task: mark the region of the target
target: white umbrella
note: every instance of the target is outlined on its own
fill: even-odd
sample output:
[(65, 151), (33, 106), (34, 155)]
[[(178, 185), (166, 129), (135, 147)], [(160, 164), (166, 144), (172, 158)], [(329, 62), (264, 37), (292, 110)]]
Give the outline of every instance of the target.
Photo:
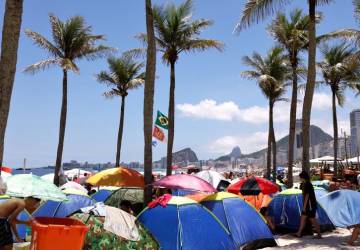
[(12, 174), (4, 171), (1, 171), (1, 176), (3, 181), (6, 182), (7, 179), (12, 176)]
[(64, 171), (64, 173), (68, 178), (73, 179), (75, 177), (81, 178), (85, 177), (85, 173), (88, 177), (92, 174), (92, 172), (83, 170), (82, 169), (74, 168), (76, 169), (72, 169), (70, 170)]
[(205, 171), (201, 171), (195, 174), (198, 177), (208, 182), (216, 189), (221, 181), (225, 181), (228, 182), (225, 178), (224, 176), (223, 176), (219, 173), (215, 171), (211, 170), (203, 170)]
[(41, 179), (48, 182), (53, 183), (54, 179), (54, 174), (52, 173), (48, 174), (46, 174), (40, 177)]
[(88, 191), (87, 192), (86, 188), (81, 185), (80, 184), (73, 181), (71, 181), (66, 183), (59, 188), (62, 190), (70, 189), (74, 189), (84, 192), (86, 195)]

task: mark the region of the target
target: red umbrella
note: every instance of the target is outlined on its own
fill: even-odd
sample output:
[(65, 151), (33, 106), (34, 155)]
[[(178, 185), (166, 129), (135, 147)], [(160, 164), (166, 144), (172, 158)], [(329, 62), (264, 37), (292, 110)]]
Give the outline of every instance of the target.
[(274, 183), (266, 179), (258, 177), (252, 177), (246, 178), (239, 181), (235, 183), (230, 185), (227, 190), (228, 192), (236, 194), (249, 195), (257, 195), (260, 193), (266, 194), (270, 194), (278, 192), (279, 190), (278, 186)]
[(193, 175), (183, 174), (178, 174), (174, 175), (166, 176), (159, 180), (153, 183), (154, 188), (155, 187), (160, 187), (174, 189), (180, 189), (193, 190), (205, 192), (217, 192), (217, 190), (209, 183), (202, 179), (198, 177)]

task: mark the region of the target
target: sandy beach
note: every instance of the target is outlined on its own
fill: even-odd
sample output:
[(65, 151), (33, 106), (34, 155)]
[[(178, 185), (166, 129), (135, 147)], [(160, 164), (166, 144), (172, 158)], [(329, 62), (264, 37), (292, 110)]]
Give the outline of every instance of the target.
[[(350, 231), (346, 229), (337, 228), (337, 229), (331, 232), (323, 234), (323, 239), (315, 239), (311, 236), (305, 236), (301, 238), (296, 238), (289, 234), (285, 235), (280, 235), (276, 236), (279, 245), (281, 249), (293, 250), (302, 249), (311, 250), (315, 249), (320, 250), (340, 250), (338, 249), (347, 250), (351, 250), (360, 249), (360, 242), (356, 242), (356, 246), (350, 246), (343, 244), (350, 236)], [(268, 250), (273, 249), (280, 249), (278, 248), (264, 248)]]

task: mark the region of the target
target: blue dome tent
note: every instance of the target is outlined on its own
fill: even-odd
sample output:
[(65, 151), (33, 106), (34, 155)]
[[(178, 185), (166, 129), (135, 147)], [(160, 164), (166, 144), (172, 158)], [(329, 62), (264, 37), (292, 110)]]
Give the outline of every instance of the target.
[(155, 238), (163, 250), (175, 250), (179, 249), (186, 250), (197, 250), (201, 249), (212, 250), (236, 250), (233, 241), (228, 232), (218, 219), (208, 210), (198, 203), (188, 198), (175, 196), (172, 196), (165, 208), (159, 205), (153, 208), (145, 208), (138, 217), (138, 219), (149, 231)]
[[(303, 203), (302, 191), (298, 189), (288, 189), (283, 191), (275, 196), (269, 205), (269, 211), (270, 215), (274, 218), (275, 225), (278, 231), (282, 231), (289, 232), (293, 232), (297, 231), (300, 225), (300, 220)], [(327, 214), (320, 204), (318, 202), (316, 217), (322, 231), (332, 230), (334, 227), (332, 223)]]
[(93, 199), (98, 202), (105, 202), (114, 192), (114, 190), (102, 189), (101, 189), (95, 193), (91, 196), (92, 198)]
[(358, 224), (360, 224), (360, 193), (352, 190), (347, 190), (338, 190), (321, 197), (318, 201), (325, 210), (331, 220), (335, 226), (340, 227), (346, 227)]
[(33, 217), (49, 217), (62, 218), (67, 217), (78, 211), (81, 208), (94, 205), (94, 201), (89, 197), (85, 195), (81, 195), (69, 194), (67, 197), (68, 201), (62, 202), (48, 201), (43, 204), (33, 213)]
[(215, 214), (224, 225), (230, 232), (233, 239), (236, 245), (237, 249), (256, 249), (266, 247), (271, 247), (277, 245), (271, 232), (265, 221), (255, 208), (236, 195), (225, 192), (219, 192), (205, 198), (201, 203), (203, 205)]

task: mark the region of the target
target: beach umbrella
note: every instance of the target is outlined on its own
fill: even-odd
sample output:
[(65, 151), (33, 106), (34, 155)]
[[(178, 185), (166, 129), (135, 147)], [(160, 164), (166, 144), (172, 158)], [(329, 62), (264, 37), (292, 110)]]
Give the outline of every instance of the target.
[(53, 183), (54, 179), (54, 173), (51, 173), (43, 175), (42, 174), (41, 179), (42, 179), (51, 183)]
[(88, 178), (86, 182), (94, 186), (106, 186), (127, 187), (137, 187), (144, 188), (144, 178), (140, 173), (135, 170), (129, 168), (121, 167), (115, 167), (117, 168), (112, 168), (104, 170)]
[(12, 176), (12, 174), (8, 172), (4, 171), (1, 171), (1, 177), (4, 182), (6, 182), (7, 179)]
[(65, 171), (64, 172), (65, 176), (66, 176), (71, 179), (73, 179), (75, 177), (81, 178), (85, 177), (85, 173), (88, 177), (89, 176), (93, 173), (92, 172), (84, 170), (77, 168), (73, 169)]
[(217, 217), (231, 233), (231, 236), (236, 244), (237, 249), (255, 249), (267, 247), (272, 247), (277, 245), (269, 228), (260, 214), (250, 205), (245, 201), (236, 195), (225, 192), (221, 192), (211, 195), (202, 200), (201, 203), (203, 205), (217, 216)]
[(206, 181), (219, 191), (224, 191), (230, 184), (230, 182), (226, 180), (226, 179), (224, 176), (217, 172), (212, 170), (204, 170), (194, 174), (198, 177)]
[(69, 194), (66, 196), (68, 200), (64, 202), (50, 201), (48, 201), (44, 203), (34, 212), (32, 213), (33, 217), (45, 217), (64, 218), (71, 215), (81, 209), (81, 208), (90, 206), (94, 205), (94, 200), (92, 200), (89, 196), (85, 195), (73, 194)]
[(81, 191), (86, 194), (88, 193), (87, 189), (78, 183), (74, 182), (75, 181), (71, 181), (66, 183), (60, 187), (61, 190), (72, 189), (80, 190)]
[(177, 174), (175, 175), (166, 176), (159, 180), (153, 183), (154, 188), (155, 187), (159, 187), (173, 189), (178, 189), (191, 190), (205, 192), (216, 192), (217, 190), (209, 183), (198, 177), (193, 175), (183, 174)]
[(172, 196), (170, 200), (166, 204), (158, 205), (152, 208), (146, 208), (138, 215), (138, 219), (156, 239), (160, 246), (160, 249), (169, 250), (177, 249), (196, 250), (202, 249), (213, 250), (236, 250), (235, 246), (229, 232), (220, 221), (216, 218), (214, 214), (195, 201), (188, 198), (182, 197)]
[(355, 225), (360, 224), (360, 193), (352, 190), (342, 189), (344, 190), (340, 190), (334, 191), (318, 199), (318, 201), (325, 210), (331, 220), (335, 226), (340, 227), (346, 227)]
[(39, 177), (35, 175), (31, 174), (17, 174), (19, 175), (14, 175), (10, 177), (7, 181), (7, 195), (15, 197), (32, 197), (44, 200), (62, 201), (66, 201), (66, 195), (57, 187), (53, 184), (43, 180)]
[[(300, 225), (301, 212), (303, 208), (303, 200), (302, 191), (298, 189), (291, 188), (281, 192), (277, 194), (269, 204), (269, 211), (270, 215), (274, 220), (275, 225), (277, 230), (287, 232), (296, 232)], [(331, 230), (334, 228), (333, 224), (329, 218), (327, 213), (320, 204), (318, 199), (316, 214), (316, 218), (319, 224), (322, 231)], [(316, 188), (315, 190), (315, 196), (316, 194)]]
[(258, 195), (260, 192), (264, 194), (270, 194), (275, 193), (279, 191), (279, 187), (277, 185), (270, 181), (263, 178), (257, 177), (251, 176), (253, 177), (246, 178), (239, 181), (235, 183), (230, 185), (227, 190), (228, 192), (236, 194), (241, 193), (239, 194), (246, 195)]

